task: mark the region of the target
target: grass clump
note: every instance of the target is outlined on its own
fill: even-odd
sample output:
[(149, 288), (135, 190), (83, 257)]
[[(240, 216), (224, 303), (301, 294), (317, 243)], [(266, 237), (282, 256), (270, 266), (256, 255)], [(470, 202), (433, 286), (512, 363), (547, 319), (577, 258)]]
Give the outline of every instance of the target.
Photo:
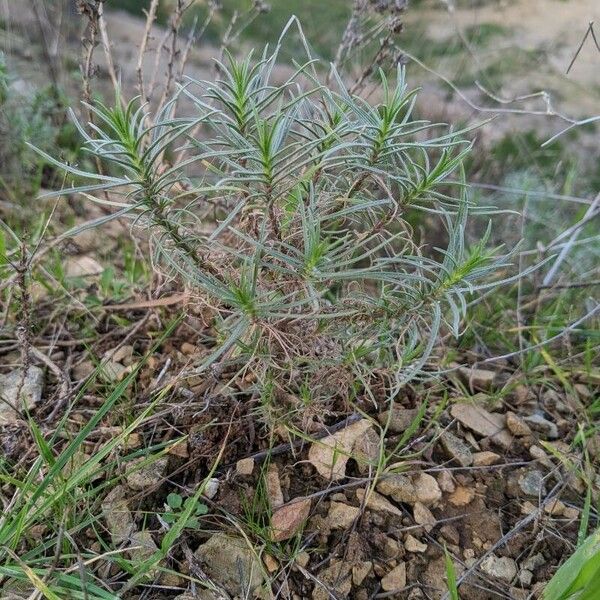
[[(270, 76), (278, 51), (254, 61), (230, 59), (219, 67), (221, 78), (215, 82), (190, 81), (180, 92), (193, 100), (198, 114), (188, 117), (173, 115), (176, 97), (152, 120), (145, 107), (135, 103), (91, 107), (97, 120), (91, 136), (80, 126), (88, 150), (106, 163), (114, 174), (106, 175), (66, 167), (73, 176), (93, 181), (74, 189), (84, 193), (111, 191), (114, 216), (127, 216), (151, 236), (156, 260), (177, 272), (213, 312), (216, 335), (213, 352), (198, 369), (219, 368), (253, 375), (258, 394), (269, 385), (278, 404), (296, 411), (348, 402), (375, 382), (383, 379), (388, 395), (423, 371), (443, 330), (458, 335), (469, 295), (490, 284), (489, 277), (507, 268), (507, 257), (486, 248), (485, 240), (469, 249), (465, 241), (465, 225), (472, 210), (464, 186), (449, 183), (449, 176), (459, 177), (469, 146), (455, 131), (411, 118), (416, 93), (409, 91), (401, 68), (392, 83), (382, 74), (383, 98), (374, 106), (349, 93), (339, 75), (334, 71), (335, 91), (320, 84), (310, 59), (281, 85), (272, 84)], [(408, 215), (421, 210), (437, 219), (448, 241), (442, 249), (424, 246), (409, 226)]]

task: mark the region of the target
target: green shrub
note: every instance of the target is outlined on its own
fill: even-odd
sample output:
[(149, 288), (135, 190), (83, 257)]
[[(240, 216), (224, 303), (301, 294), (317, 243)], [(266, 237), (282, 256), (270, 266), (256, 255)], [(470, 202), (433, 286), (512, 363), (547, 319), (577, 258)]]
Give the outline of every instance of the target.
[[(456, 132), (410, 118), (416, 94), (408, 90), (402, 69), (393, 84), (382, 74), (383, 101), (374, 106), (348, 93), (339, 75), (334, 72), (335, 92), (320, 84), (310, 60), (282, 85), (273, 85), (269, 78), (278, 52), (257, 61), (228, 59), (221, 67), (222, 79), (215, 82), (191, 82), (181, 91), (194, 101), (198, 115), (183, 118), (172, 114), (176, 97), (152, 121), (145, 108), (132, 101), (124, 109), (118, 98), (113, 108), (96, 105), (93, 136), (81, 129), (88, 150), (113, 167), (114, 176), (66, 168), (74, 176), (92, 181), (75, 189), (83, 192), (110, 191), (116, 216), (129, 216), (135, 225), (150, 233), (156, 261), (172, 269), (196, 291), (198, 299), (212, 309), (217, 333), (213, 351), (201, 366), (252, 373), (260, 394), (269, 389), (274, 403), (296, 409), (318, 400), (320, 405), (349, 400), (356, 389), (369, 390), (374, 382), (384, 380), (387, 393), (391, 395), (408, 380), (422, 374), (442, 330), (458, 335), (469, 295), (491, 284), (488, 278), (507, 267), (506, 257), (486, 248), (486, 239), (468, 249), (463, 234), (471, 208), (464, 185), (449, 182), (458, 176), (469, 146)], [(437, 249), (421, 247), (406, 218), (415, 209), (437, 218), (446, 231), (447, 247)], [(161, 165), (166, 152), (177, 158), (173, 165)]]

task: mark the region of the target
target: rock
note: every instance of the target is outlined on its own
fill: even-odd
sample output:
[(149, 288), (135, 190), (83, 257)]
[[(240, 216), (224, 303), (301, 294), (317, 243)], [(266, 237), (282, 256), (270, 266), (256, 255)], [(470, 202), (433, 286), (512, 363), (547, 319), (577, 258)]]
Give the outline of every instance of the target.
[(404, 542), (404, 546), (407, 551), (413, 553), (424, 553), (427, 549), (428, 546), (420, 541), (410, 534), (408, 534)]
[(252, 475), (254, 468), (254, 459), (251, 457), (247, 458), (241, 459), (236, 463), (236, 471), (238, 475), (244, 476), (248, 476)]
[(473, 456), (468, 446), (464, 442), (464, 441), (449, 432), (443, 432), (440, 437), (440, 443), (445, 452), (448, 457), (454, 460), (464, 467), (470, 466), (473, 462)]
[(521, 490), (525, 495), (537, 497), (544, 497), (546, 493), (546, 489), (544, 483), (544, 475), (539, 471), (534, 469), (525, 472), (518, 477), (518, 483)]
[(526, 436), (531, 435), (532, 431), (525, 421), (510, 411), (506, 413), (506, 425), (512, 434), (518, 437)]
[(308, 564), (310, 561), (310, 554), (305, 551), (301, 551), (296, 557), (295, 563), (299, 565), (300, 567), (305, 568)]
[(195, 553), (208, 577), (221, 586), (232, 595), (238, 595), (245, 597), (256, 592), (265, 580), (261, 562), (254, 552), (249, 547), (244, 539), (231, 536), (221, 532), (212, 535), (210, 539), (199, 547)]
[(523, 587), (527, 588), (531, 585), (533, 578), (533, 573), (527, 569), (523, 569), (519, 572), (518, 577), (519, 581)]
[(363, 436), (359, 437), (356, 441), (353, 449), (352, 456), (356, 462), (360, 473), (364, 474), (371, 470), (376, 466), (379, 459), (380, 451), (380, 437), (372, 427), (367, 430)]
[(489, 451), (482, 451), (484, 452), (473, 453), (473, 465), (478, 467), (483, 466), (490, 466), (499, 463), (502, 457), (496, 453)]
[(94, 373), (96, 368), (92, 362), (88, 360), (84, 360), (83, 362), (79, 363), (73, 367), (73, 376), (76, 381), (80, 381), (88, 378)]
[(327, 524), (332, 529), (340, 529), (344, 530), (349, 528), (360, 515), (360, 509), (356, 507), (340, 502), (331, 501), (327, 518)]
[(285, 501), (284, 500), (278, 469), (276, 464), (272, 463), (268, 467), (265, 479), (265, 485), (271, 508), (276, 508), (283, 505)]
[(277, 560), (270, 554), (264, 553), (262, 558), (265, 566), (268, 572), (272, 573), (276, 572), (279, 568), (279, 564)]
[(352, 567), (352, 583), (356, 586), (360, 586), (368, 575), (372, 571), (373, 565), (371, 561), (362, 561)]
[(491, 413), (482, 407), (472, 403), (457, 403), (452, 406), (450, 410), (451, 415), (463, 425), (479, 435), (485, 437), (492, 436), (502, 431), (505, 427), (505, 416), (497, 413)]
[(119, 362), (126, 366), (132, 364), (133, 360), (133, 354), (134, 350), (133, 346), (129, 345), (124, 345), (119, 348), (113, 353), (111, 357), (114, 362)]
[(554, 498), (549, 501), (544, 507), (544, 511), (548, 514), (552, 516), (560, 516), (564, 515), (566, 507), (564, 503), (558, 499)]
[(327, 586), (326, 588), (317, 584), (313, 591), (313, 600), (329, 600), (331, 595), (327, 588), (337, 593), (340, 597), (345, 598), (350, 594), (352, 587), (352, 569), (351, 564), (347, 561), (333, 559), (329, 566), (318, 573), (317, 579)]
[(105, 382), (115, 382), (122, 381), (125, 377), (128, 374), (132, 371), (131, 367), (126, 367), (120, 363), (112, 360), (106, 360), (101, 363), (100, 373)]
[[(161, 484), (164, 478), (164, 474), (168, 464), (168, 457), (161, 457), (157, 459), (151, 458), (149, 459), (144, 457), (133, 461), (132, 461), (127, 473), (126, 478), (127, 483), (130, 488), (137, 491), (143, 491)], [(143, 465), (138, 468), (137, 465)]]
[(395, 474), (381, 480), (376, 487), (377, 491), (386, 496), (390, 497), (396, 501), (396, 502), (403, 503), (413, 504), (419, 500), (415, 486), (411, 480), (407, 476)]
[(399, 591), (406, 587), (407, 580), (406, 569), (406, 562), (400, 562), (395, 568), (382, 578), (381, 582), (381, 586), (384, 591)]
[(503, 429), (489, 438), (492, 443), (496, 446), (504, 450), (509, 450), (512, 446), (514, 438), (508, 429)]
[(442, 493), (435, 478), (428, 474), (421, 471), (413, 480), (416, 496), (418, 501), (427, 506), (434, 504), (442, 498)]
[[(419, 578), (424, 587), (427, 591), (427, 597), (436, 600), (441, 600), (448, 591), (446, 580), (446, 568), (445, 557), (443, 556), (437, 559), (429, 561), (426, 566), (424, 571)], [(460, 576), (462, 569), (460, 563), (455, 563), (457, 576)]]
[(128, 553), (131, 560), (135, 563), (140, 563), (149, 559), (158, 549), (158, 548), (149, 531), (145, 530), (141, 531), (136, 531), (131, 534), (130, 541), (131, 548), (128, 549)]
[[(371, 491), (367, 497), (366, 506), (369, 509), (378, 512), (383, 512), (402, 517), (403, 513), (396, 507), (389, 502), (386, 498), (374, 491)], [(356, 495), (360, 502), (364, 501), (366, 493), (364, 489), (360, 488), (356, 490)]]
[(524, 418), (524, 421), (535, 431), (544, 435), (549, 439), (557, 439), (559, 435), (557, 425), (540, 415), (535, 414)]
[(461, 486), (457, 486), (454, 492), (449, 496), (449, 501), (452, 505), (457, 507), (469, 505), (474, 499), (475, 497), (475, 491), (473, 488)]
[(207, 482), (204, 488), (203, 496), (209, 499), (213, 499), (217, 495), (219, 488), (219, 480), (216, 478), (210, 478)]
[(0, 402), (0, 424), (16, 423), (20, 418), (19, 414), (11, 407), (14, 407), (21, 412), (25, 412), (25, 410), (30, 410), (41, 401), (44, 382), (44, 375), (43, 370), (35, 366), (30, 366), (24, 378), (22, 369), (15, 370), (5, 375), (0, 375), (0, 392), (2, 395)]
[(336, 433), (313, 443), (310, 448), (308, 455), (308, 460), (313, 464), (320, 475), (325, 478), (331, 480), (338, 480), (345, 477), (345, 470), (347, 462), (350, 457), (356, 441), (363, 436), (368, 429), (372, 427), (372, 423), (366, 419), (361, 419)]
[(536, 445), (532, 445), (529, 449), (529, 453), (531, 457), (540, 462), (544, 466), (549, 469), (553, 469), (553, 464), (550, 458), (546, 452), (540, 447)]
[(104, 269), (96, 260), (89, 256), (83, 256), (71, 257), (66, 260), (64, 264), (64, 271), (66, 276), (70, 278), (94, 276), (103, 273)]
[(506, 557), (498, 557), (493, 554), (491, 554), (482, 561), (481, 566), (481, 570), (488, 575), (497, 579), (510, 583), (517, 575), (517, 567), (515, 562), (513, 559)]
[(116, 486), (106, 495), (101, 504), (101, 511), (108, 531), (115, 546), (121, 545), (125, 541), (129, 539), (131, 535), (135, 530), (135, 522), (125, 499), (127, 492), (123, 486)]
[(537, 569), (545, 565), (546, 561), (545, 557), (540, 553), (531, 556), (525, 560), (522, 564), (523, 568), (533, 572)]
[(437, 522), (436, 518), (426, 506), (420, 502), (416, 502), (413, 508), (413, 515), (414, 519), (417, 524), (422, 525), (425, 531), (430, 532)]
[(440, 533), (446, 541), (456, 546), (460, 545), (460, 536), (459, 532), (457, 528), (451, 525), (445, 525), (440, 528)]
[(383, 427), (387, 424), (389, 418), (389, 431), (393, 433), (403, 433), (410, 426), (417, 416), (420, 410), (416, 409), (406, 409), (395, 405), (391, 410), (391, 417), (390, 415), (390, 411), (386, 411), (378, 415), (378, 420)]
[(575, 520), (579, 518), (580, 514), (580, 510), (574, 507), (565, 506), (562, 516), (570, 520)]
[(449, 470), (445, 469), (438, 472), (437, 477), (438, 484), (440, 488), (443, 492), (450, 493), (455, 492), (456, 486), (452, 474)]
[(271, 518), (272, 538), (275, 542), (283, 541), (292, 538), (306, 522), (310, 513), (311, 503), (310, 498), (299, 497), (276, 509)]
[(473, 389), (486, 391), (492, 389), (496, 376), (496, 372), (489, 370), (465, 367), (461, 367), (459, 370), (459, 374), (462, 378), (469, 386), (473, 391)]

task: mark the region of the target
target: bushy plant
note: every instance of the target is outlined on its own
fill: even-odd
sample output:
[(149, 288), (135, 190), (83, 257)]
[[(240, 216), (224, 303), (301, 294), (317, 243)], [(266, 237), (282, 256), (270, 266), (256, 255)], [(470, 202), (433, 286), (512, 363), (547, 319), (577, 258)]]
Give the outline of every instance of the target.
[[(135, 99), (124, 106), (119, 97), (112, 108), (98, 104), (90, 108), (96, 117), (89, 133), (80, 125), (87, 149), (113, 170), (111, 176), (65, 167), (75, 177), (92, 181), (73, 189), (114, 208), (113, 217), (129, 216), (135, 226), (149, 233), (157, 262), (174, 270), (213, 312), (216, 335), (213, 351), (198, 369), (234, 370), (255, 383), (264, 400), (292, 411), (315, 401), (320, 408), (378, 388), (389, 398), (406, 382), (422, 373), (443, 329), (458, 335), (469, 295), (491, 284), (489, 277), (507, 268), (506, 256), (486, 249), (486, 239), (468, 249), (465, 239), (465, 225), (472, 210), (462, 180), (462, 163), (470, 147), (457, 132), (412, 118), (416, 92), (408, 90), (403, 69), (399, 68), (393, 83), (381, 72), (382, 100), (374, 105), (348, 92), (340, 74), (333, 72), (334, 90), (321, 84), (312, 59), (300, 66), (281, 86), (271, 82), (271, 73), (277, 60), (277, 51), (260, 59), (229, 60), (219, 66), (219, 81), (190, 81), (178, 91), (192, 100), (198, 113), (191, 117), (172, 114), (178, 98), (174, 98), (153, 118)], [(448, 240), (444, 248), (425, 247), (408, 224), (408, 215), (415, 209), (439, 220)], [(111, 192), (110, 200), (90, 195), (100, 191)]]

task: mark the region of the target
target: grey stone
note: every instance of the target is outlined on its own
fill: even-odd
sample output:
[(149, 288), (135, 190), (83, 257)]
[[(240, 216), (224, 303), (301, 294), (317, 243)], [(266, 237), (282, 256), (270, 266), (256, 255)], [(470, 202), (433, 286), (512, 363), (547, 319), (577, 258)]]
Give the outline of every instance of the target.
[(492, 554), (484, 559), (481, 565), (481, 570), (488, 575), (506, 582), (509, 582), (513, 580), (517, 574), (517, 567), (515, 562), (513, 559), (506, 557), (498, 557)]
[(466, 467), (470, 466), (473, 462), (473, 456), (469, 448), (465, 443), (465, 442), (456, 436), (449, 432), (443, 432), (440, 437), (440, 443), (446, 454), (450, 458), (458, 462), (461, 466)]
[(535, 431), (544, 435), (549, 439), (557, 439), (559, 436), (558, 429), (555, 423), (552, 422), (537, 413), (528, 417), (524, 417), (524, 421)]
[(525, 495), (536, 497), (543, 497), (546, 493), (543, 474), (539, 471), (534, 469), (526, 472), (519, 476), (518, 483), (521, 490)]
[(17, 410), (22, 411), (31, 409), (40, 402), (42, 394), (44, 381), (44, 375), (43, 370), (35, 366), (30, 366), (23, 379), (23, 370), (15, 370), (5, 375), (0, 375), (0, 424), (16, 423), (19, 419), (19, 415), (12, 407), (14, 406)]

